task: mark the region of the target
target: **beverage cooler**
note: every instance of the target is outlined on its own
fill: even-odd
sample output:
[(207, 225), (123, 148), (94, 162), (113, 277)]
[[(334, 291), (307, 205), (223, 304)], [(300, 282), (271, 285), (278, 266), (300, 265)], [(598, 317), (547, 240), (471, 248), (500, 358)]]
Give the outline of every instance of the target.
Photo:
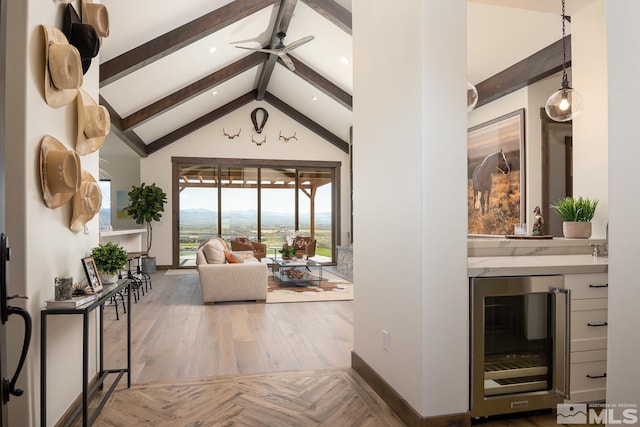
[(520, 277), (491, 277), (470, 279), (471, 362), (470, 407), (472, 418), (551, 408), (568, 398), (569, 382), (569, 325), (570, 303), (569, 292), (564, 289), (563, 276), (524, 276)]

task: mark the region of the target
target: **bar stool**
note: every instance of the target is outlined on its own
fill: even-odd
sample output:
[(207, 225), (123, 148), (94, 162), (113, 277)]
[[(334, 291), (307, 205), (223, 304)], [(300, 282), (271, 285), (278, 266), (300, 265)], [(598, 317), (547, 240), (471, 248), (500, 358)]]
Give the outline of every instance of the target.
[[(126, 304), (122, 292), (118, 292), (117, 294), (111, 296), (109, 302), (111, 303), (107, 305), (113, 305), (115, 308), (116, 320), (119, 320), (118, 306), (121, 302), (124, 314), (126, 314)], [(120, 296), (121, 300), (119, 303), (117, 297)]]
[(127, 270), (127, 274), (126, 278), (132, 282), (130, 287), (132, 290), (134, 298), (134, 302), (137, 303), (140, 298), (140, 290), (142, 290), (142, 294), (144, 297), (145, 291), (143, 286), (144, 282), (140, 277), (136, 277), (133, 272), (131, 262), (136, 259), (139, 259), (142, 253), (140, 252), (128, 252)]
[(146, 252), (140, 252), (137, 258), (138, 262), (136, 268), (136, 273), (139, 277), (144, 283), (145, 288), (144, 289), (147, 293), (149, 289), (152, 289), (151, 278), (150, 274), (142, 270), (142, 262), (143, 258), (149, 254)]

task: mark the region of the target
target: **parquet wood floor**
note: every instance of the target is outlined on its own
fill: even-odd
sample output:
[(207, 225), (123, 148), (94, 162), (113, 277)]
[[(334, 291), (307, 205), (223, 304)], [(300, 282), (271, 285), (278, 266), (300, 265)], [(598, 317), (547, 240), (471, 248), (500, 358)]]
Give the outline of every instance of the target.
[[(133, 356), (132, 389), (127, 389), (123, 378), (96, 422), (96, 426), (332, 426), (402, 426), (401, 422), (361, 378), (350, 369), (350, 353), (352, 349), (353, 313), (351, 301), (273, 304), (235, 303), (206, 306), (202, 304), (197, 276), (165, 276), (162, 270), (153, 276), (153, 289), (133, 306), (132, 338)], [(105, 308), (105, 361), (107, 368), (124, 366), (126, 356), (124, 344), (125, 322), (115, 320), (114, 308)], [(544, 415), (482, 423), (483, 427), (522, 426), (555, 426), (555, 415)]]

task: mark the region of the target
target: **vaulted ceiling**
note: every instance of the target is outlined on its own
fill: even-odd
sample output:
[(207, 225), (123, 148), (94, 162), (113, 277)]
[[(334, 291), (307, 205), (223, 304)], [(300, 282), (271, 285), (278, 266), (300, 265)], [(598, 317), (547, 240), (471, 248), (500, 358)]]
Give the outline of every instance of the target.
[[(113, 133), (140, 156), (147, 156), (255, 100), (263, 101), (286, 114), (343, 151), (348, 151), (348, 137), (352, 119), (352, 31), (351, 0), (191, 0), (185, 3), (166, 0), (138, 0), (134, 2), (102, 0), (110, 12), (110, 35), (103, 42), (100, 54), (100, 103), (110, 110)], [(506, 2), (502, 0), (468, 0), (469, 80), (478, 87), (482, 104), (556, 72), (561, 68), (559, 0), (523, 0)], [(275, 55), (235, 48), (236, 45), (257, 48), (275, 47), (279, 41), (277, 32), (286, 32), (285, 45), (312, 34), (315, 38), (288, 53), (296, 67), (293, 72)], [(382, 54), (379, 66), (386, 66)]]

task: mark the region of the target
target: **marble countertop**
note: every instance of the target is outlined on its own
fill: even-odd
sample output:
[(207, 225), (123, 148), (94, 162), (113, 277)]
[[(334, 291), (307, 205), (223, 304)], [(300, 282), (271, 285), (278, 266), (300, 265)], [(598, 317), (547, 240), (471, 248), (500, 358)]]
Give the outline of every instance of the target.
[(146, 233), (146, 228), (140, 228), (136, 229), (124, 229), (107, 231), (103, 231), (99, 232), (100, 236), (114, 236), (132, 234)]
[(544, 255), (508, 256), (468, 257), (468, 277), (485, 277), (531, 275), (566, 274), (599, 273), (608, 271), (608, 259), (605, 255), (594, 258), (591, 254), (580, 254), (576, 255)]

